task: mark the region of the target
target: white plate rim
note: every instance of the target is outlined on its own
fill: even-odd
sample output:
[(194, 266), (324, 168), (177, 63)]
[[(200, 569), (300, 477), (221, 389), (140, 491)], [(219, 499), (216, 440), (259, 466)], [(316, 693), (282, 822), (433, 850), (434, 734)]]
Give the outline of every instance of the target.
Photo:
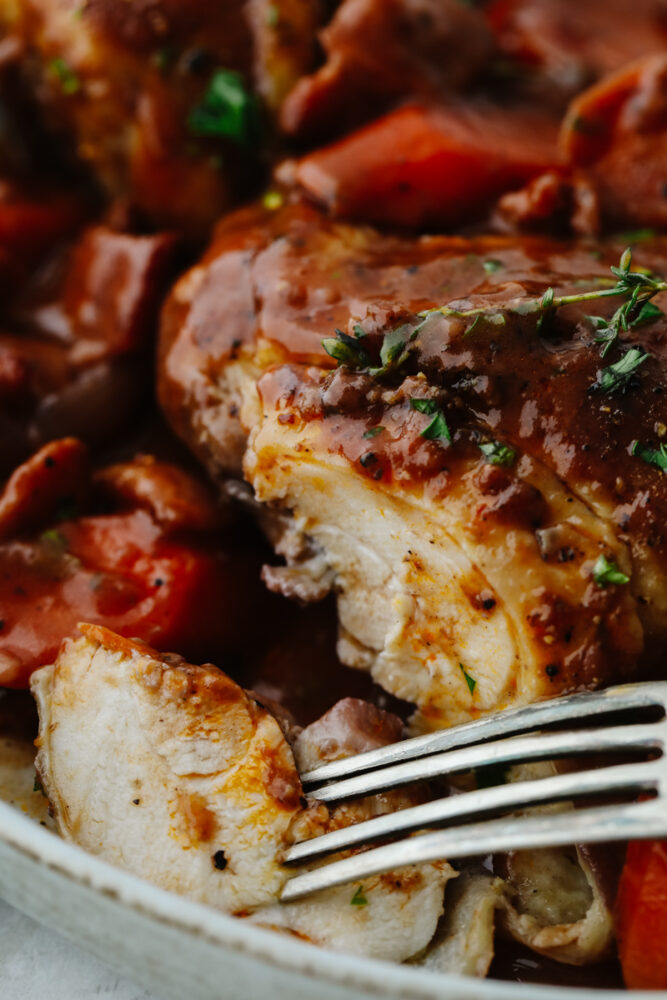
[[(67, 879), (88, 887), (97, 893), (114, 896), (124, 906), (142, 913), (153, 921), (240, 952), (249, 958), (291, 973), (322, 979), (338, 986), (352, 986), (371, 995), (386, 997), (390, 1000), (439, 1000), (448, 995), (465, 1000), (547, 1000), (590, 1000), (598, 992), (587, 988), (547, 986), (475, 979), (330, 952), (256, 926), (168, 892), (117, 868), (63, 840), (5, 802), (0, 801), (0, 838), (11, 850), (21, 854), (35, 865), (36, 876), (44, 865)], [(667, 991), (641, 991), (601, 990), (599, 1000), (667, 1000)]]

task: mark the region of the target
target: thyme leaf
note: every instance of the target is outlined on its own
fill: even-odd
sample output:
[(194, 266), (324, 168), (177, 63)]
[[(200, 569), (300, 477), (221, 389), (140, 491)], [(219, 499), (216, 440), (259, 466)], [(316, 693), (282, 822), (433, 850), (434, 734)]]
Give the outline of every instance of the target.
[(368, 899), (365, 897), (363, 885), (359, 885), (356, 890), (350, 901), (350, 905), (357, 906), (364, 906), (368, 905)]
[(473, 695), (477, 685), (477, 681), (467, 672), (463, 664), (459, 663), (460, 668), (466, 681), (470, 694)]
[(642, 446), (639, 441), (634, 441), (631, 447), (631, 454), (639, 457), (646, 463), (655, 467), (664, 473), (667, 473), (667, 449), (663, 443), (660, 443), (657, 449)]
[(596, 381), (591, 387), (591, 391), (601, 392), (611, 394), (625, 391), (628, 387), (638, 368), (651, 356), (641, 348), (631, 347), (617, 362), (601, 370)]
[(593, 577), (595, 582), (598, 586), (603, 588), (609, 585), (623, 585), (629, 583), (630, 577), (621, 571), (614, 560), (610, 560), (602, 553), (596, 561), (593, 567)]
[(517, 454), (515, 449), (498, 441), (492, 441), (478, 445), (489, 463), (505, 467), (509, 467), (514, 464)]

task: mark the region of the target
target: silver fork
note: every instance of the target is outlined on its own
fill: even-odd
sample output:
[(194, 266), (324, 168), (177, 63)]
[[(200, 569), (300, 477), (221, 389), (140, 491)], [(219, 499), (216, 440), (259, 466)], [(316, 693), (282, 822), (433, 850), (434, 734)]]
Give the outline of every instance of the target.
[[(388, 838), (402, 838), (291, 876), (280, 897), (285, 903), (325, 888), (361, 881), (374, 875), (419, 863), (523, 849), (600, 842), (667, 837), (667, 682), (622, 685), (599, 692), (577, 694), (512, 710), (443, 731), (411, 739), (324, 765), (301, 776), (307, 796), (330, 803), (488, 766), (609, 754), (637, 755), (642, 759), (620, 764), (612, 762), (584, 770), (461, 793), (376, 817), (296, 844), (286, 854), (285, 864), (309, 864), (326, 854), (369, 845)], [(531, 807), (566, 801), (626, 796), (635, 799), (645, 793), (655, 796), (647, 800), (610, 805), (591, 805), (559, 814), (495, 817)], [(622, 725), (613, 717), (623, 713)], [(446, 824), (448, 828), (421, 832)]]

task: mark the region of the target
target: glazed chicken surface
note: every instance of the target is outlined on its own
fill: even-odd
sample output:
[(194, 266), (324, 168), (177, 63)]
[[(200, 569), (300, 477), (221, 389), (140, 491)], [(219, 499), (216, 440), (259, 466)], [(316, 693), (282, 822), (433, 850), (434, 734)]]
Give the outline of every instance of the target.
[[(611, 396), (595, 388), (603, 364), (582, 307), (566, 306), (542, 326), (534, 316), (510, 314), (502, 326), (434, 315), (423, 322), (420, 311), (446, 304), (499, 308), (555, 288), (556, 295), (604, 280), (619, 251), (613, 244), (596, 257), (585, 248), (532, 239), (432, 237), (404, 239), (332, 222), (310, 207), (289, 205), (274, 213), (247, 209), (222, 224), (206, 257), (177, 283), (162, 317), (160, 399), (174, 426), (214, 474), (247, 479), (286, 566), (265, 568), (268, 586), (303, 601), (318, 600), (332, 589), (337, 596), (340, 626), (338, 653), (344, 662), (370, 671), (381, 687), (418, 706), (417, 727), (436, 727), (510, 705), (626, 678), (661, 659), (667, 633), (664, 566), (666, 485), (664, 475), (631, 453), (633, 441), (652, 442), (664, 430), (664, 319), (623, 334), (622, 348), (639, 345), (650, 353), (639, 384), (626, 394)], [(352, 362), (335, 369), (321, 342), (338, 328), (375, 358), (388, 330), (418, 331), (403, 365), (378, 378)], [(603, 585), (594, 576), (600, 556), (619, 567), (631, 582), (627, 586)], [(645, 259), (660, 273), (666, 248), (659, 239)], [(426, 430), (440, 412), (448, 429), (437, 438)]]

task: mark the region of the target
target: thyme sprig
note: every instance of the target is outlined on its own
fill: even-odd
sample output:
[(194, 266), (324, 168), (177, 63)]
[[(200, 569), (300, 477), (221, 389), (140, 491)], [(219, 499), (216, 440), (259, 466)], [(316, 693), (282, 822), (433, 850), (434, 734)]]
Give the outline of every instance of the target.
[[(505, 305), (501, 310), (483, 306), (462, 310), (447, 306), (436, 307), (420, 312), (419, 317), (426, 318), (435, 314), (462, 319), (472, 319), (474, 325), (481, 319), (494, 324), (502, 324), (506, 313), (521, 315), (541, 314), (541, 318), (564, 306), (620, 296), (624, 296), (625, 300), (609, 320), (598, 316), (588, 316), (598, 334), (596, 342), (604, 344), (601, 354), (605, 355), (621, 332), (652, 322), (665, 314), (650, 300), (661, 291), (667, 291), (667, 281), (658, 279), (649, 271), (643, 268), (632, 270), (632, 251), (629, 246), (623, 253), (617, 267), (613, 266), (609, 269), (617, 281), (609, 286), (560, 296), (550, 287), (538, 298), (518, 299)], [(470, 326), (464, 336), (473, 331)]]
[[(335, 338), (325, 338), (322, 342), (325, 351), (341, 365), (365, 372), (373, 377), (381, 377), (399, 370), (411, 355), (417, 335), (434, 314), (471, 321), (462, 335), (468, 337), (482, 324), (504, 326), (508, 314), (525, 316), (537, 314), (539, 326), (545, 317), (564, 306), (602, 300), (621, 296), (624, 300), (609, 319), (593, 315), (586, 316), (597, 334), (596, 343), (602, 344), (601, 357), (605, 356), (621, 333), (653, 322), (666, 314), (651, 300), (659, 293), (667, 290), (667, 281), (658, 278), (645, 268), (632, 269), (632, 251), (629, 246), (621, 256), (618, 266), (610, 268), (614, 281), (591, 290), (558, 296), (550, 285), (540, 297), (511, 300), (501, 308), (482, 306), (469, 309), (460, 309), (445, 305), (424, 310), (417, 314), (421, 322), (416, 325), (404, 324), (386, 331), (380, 350), (380, 364), (374, 363), (362, 342), (367, 335), (360, 323), (353, 326), (354, 337), (337, 329)], [(627, 386), (630, 377), (642, 361), (626, 354), (620, 363), (622, 370), (618, 376), (612, 371), (604, 380), (613, 388), (601, 387), (609, 392)]]

